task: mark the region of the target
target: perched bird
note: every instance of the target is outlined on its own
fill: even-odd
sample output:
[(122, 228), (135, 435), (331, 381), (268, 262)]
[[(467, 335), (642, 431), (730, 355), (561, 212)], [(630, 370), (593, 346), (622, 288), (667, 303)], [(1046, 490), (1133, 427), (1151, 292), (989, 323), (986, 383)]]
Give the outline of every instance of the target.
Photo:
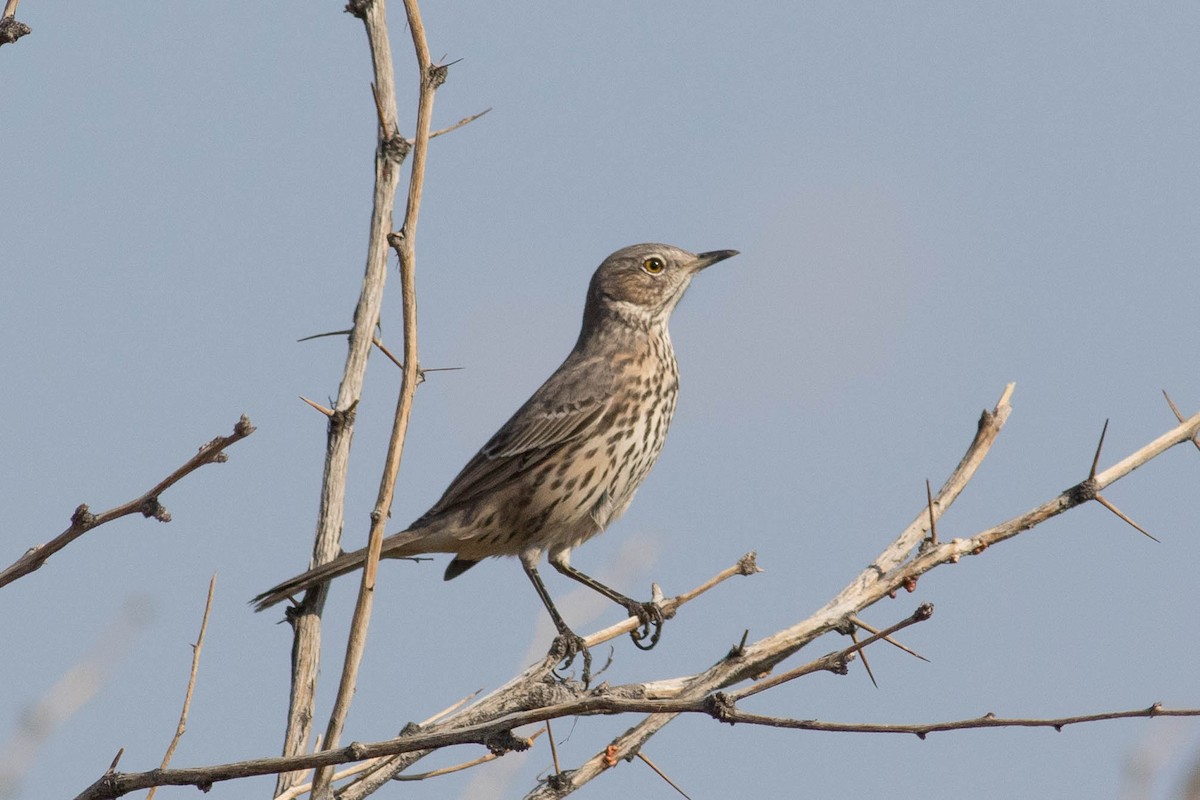
[[(536, 568), (542, 554), (561, 573), (612, 599), (640, 621), (632, 636), (641, 649), (653, 648), (661, 632), (663, 613), (655, 603), (634, 601), (574, 568), (568, 560), (573, 549), (605, 529), (624, 512), (661, 452), (676, 404), (679, 374), (668, 329), (668, 319), (696, 273), (738, 253), (731, 249), (695, 254), (665, 244), (639, 244), (616, 251), (602, 262), (590, 281), (579, 338), (564, 362), (463, 468), (437, 503), (405, 530), (383, 539), (382, 558), (398, 558), (430, 553), (454, 553), (443, 578), (453, 579), (488, 556), (517, 556), (558, 630), (555, 646), (568, 662), (582, 652), (586, 682), (591, 660), (582, 639), (569, 628), (552, 602)], [(342, 554), (253, 598), (258, 611), (364, 565), (366, 549)]]

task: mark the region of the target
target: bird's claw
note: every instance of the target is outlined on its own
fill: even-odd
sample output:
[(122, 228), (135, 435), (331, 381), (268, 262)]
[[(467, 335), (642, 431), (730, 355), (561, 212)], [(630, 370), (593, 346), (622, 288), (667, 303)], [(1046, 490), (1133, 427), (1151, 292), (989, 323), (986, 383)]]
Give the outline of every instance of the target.
[(647, 651), (653, 649), (659, 641), (665, 617), (662, 608), (653, 600), (645, 603), (632, 602), (626, 606), (630, 615), (638, 619), (639, 625), (629, 633), (634, 645), (642, 650)]
[(589, 685), (591, 677), (592, 656), (583, 638), (569, 631), (561, 633), (554, 639), (549, 654), (559, 666), (554, 669), (556, 676), (559, 669), (569, 668), (577, 655), (582, 655), (583, 661), (581, 680), (585, 688)]

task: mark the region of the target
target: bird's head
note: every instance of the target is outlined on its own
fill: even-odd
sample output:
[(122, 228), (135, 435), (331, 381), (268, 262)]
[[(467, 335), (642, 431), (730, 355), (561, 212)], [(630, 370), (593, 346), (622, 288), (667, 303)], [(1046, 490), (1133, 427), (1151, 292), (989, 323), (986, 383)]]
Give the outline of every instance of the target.
[(647, 329), (665, 324), (695, 274), (709, 266), (738, 254), (736, 250), (722, 250), (695, 254), (670, 245), (647, 243), (630, 246), (617, 251), (606, 258), (593, 275), (589, 289), (584, 320), (585, 332), (589, 323), (596, 324), (603, 318), (614, 317), (634, 327)]

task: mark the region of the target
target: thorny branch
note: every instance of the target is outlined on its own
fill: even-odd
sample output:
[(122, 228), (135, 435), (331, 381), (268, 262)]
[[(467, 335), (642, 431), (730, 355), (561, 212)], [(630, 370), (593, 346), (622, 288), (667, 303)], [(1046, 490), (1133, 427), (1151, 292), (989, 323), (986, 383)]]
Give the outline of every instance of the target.
[[(530, 797), (563, 797), (623, 759), (635, 756), (644, 742), (680, 713), (704, 713), (724, 722), (811, 730), (908, 733), (920, 736), (939, 731), (1005, 726), (1052, 727), (1140, 716), (1200, 716), (1200, 709), (1166, 709), (1157, 704), (1143, 709), (1049, 719), (981, 717), (950, 722), (901, 725), (879, 725), (779, 718), (741, 712), (736, 700), (762, 690), (753, 684), (734, 692), (721, 691), (735, 684), (761, 675), (820, 635), (846, 626), (856, 615), (917, 574), (967, 555), (983, 553), (987, 545), (1008, 539), (1050, 517), (1091, 498), (1073, 488), (1037, 508), (975, 536), (917, 549), (929, 517), (928, 508), (847, 588), (812, 617), (754, 643), (739, 645), (703, 672), (683, 678), (582, 691), (578, 685), (547, 680), (548, 664), (534, 666), (490, 695), (430, 726), (412, 726), (396, 739), (287, 758), (257, 760), (195, 769), (124, 774), (111, 771), (79, 796), (80, 800), (121, 796), (129, 791), (161, 784), (207, 786), (216, 781), (257, 774), (324, 766), (369, 758), (382, 758), (377, 767), (338, 793), (343, 799), (364, 796), (432, 750), (454, 744), (476, 743), (495, 749), (514, 746), (513, 729), (559, 717), (640, 712), (649, 715), (587, 762), (537, 787)], [(974, 474), (1009, 412), (1010, 385), (993, 411), (984, 413), (978, 431), (963, 460), (931, 504), (939, 516)], [(1191, 440), (1200, 430), (1199, 413), (1090, 479), (1102, 489), (1176, 444)], [(921, 609), (912, 617), (838, 653), (833, 653), (764, 683), (768, 687), (819, 669), (840, 671), (854, 651), (875, 640), (888, 638), (899, 626), (924, 619), (929, 611)], [(720, 575), (752, 574), (758, 569), (750, 557)], [(905, 557), (891, 558), (905, 538), (913, 540)]]
[[(922, 738), (933, 732), (1000, 727), (1050, 727), (1060, 730), (1066, 726), (1107, 720), (1152, 717), (1200, 717), (1200, 709), (1168, 708), (1156, 703), (1146, 708), (1055, 718), (1002, 718), (990, 713), (975, 718), (941, 722), (900, 725), (878, 725), (783, 718), (740, 712), (719, 693), (709, 698), (649, 700), (608, 695), (582, 698), (553, 706), (510, 714), (493, 722), (462, 729), (456, 734), (418, 732), (379, 742), (352, 744), (347, 747), (304, 756), (259, 759), (197, 768), (169, 769), (138, 773), (108, 772), (74, 800), (107, 800), (156, 785), (195, 786), (205, 791), (217, 782), (278, 772), (330, 765), (386, 755), (467, 743), (494, 745), (497, 735), (521, 726), (559, 717), (625, 713), (700, 713), (729, 724), (749, 724), (814, 731), (909, 734)], [(509, 740), (514, 749), (521, 749), (521, 739)], [(622, 686), (608, 691), (616, 693)]]
[[(311, 565), (323, 564), (339, 555), (344, 520), (349, 461), (357, 409), (362, 394), (368, 358), (380, 315), (387, 274), (388, 247), (386, 237), (392, 230), (396, 194), (400, 180), (399, 163), (408, 151), (397, 146), (397, 107), (394, 69), (386, 22), (385, 0), (352, 0), (345, 9), (363, 22), (370, 50), (374, 80), (372, 91), (380, 130), (375, 155), (375, 179), (365, 272), (353, 320), (342, 378), (333, 408), (329, 410), (325, 465)], [(316, 688), (320, 662), (321, 618), (328, 587), (324, 584), (308, 591), (299, 607), (290, 612), (288, 618), (294, 628), (291, 685), (283, 752), (284, 756), (304, 754), (312, 736)], [(302, 781), (303, 775), (287, 773), (278, 776), (275, 792), (278, 796)], [(330, 727), (338, 727), (335, 714)]]
[[(395, 739), (285, 758), (263, 759), (201, 768), (124, 774), (110, 771), (79, 798), (118, 797), (130, 791), (162, 784), (209, 786), (215, 781), (288, 770), (299, 770), (373, 758), (380, 760), (358, 779), (337, 793), (342, 798), (363, 797), (432, 750), (455, 744), (479, 743), (497, 752), (521, 746), (514, 729), (560, 717), (626, 713), (650, 715), (576, 769), (563, 773), (532, 791), (531, 797), (559, 797), (571, 792), (623, 759), (634, 757), (644, 742), (680, 713), (704, 713), (724, 722), (813, 730), (908, 733), (921, 736), (938, 731), (1002, 726), (1053, 727), (1138, 716), (1198, 716), (1200, 709), (1150, 708), (1052, 719), (1000, 718), (990, 715), (951, 722), (898, 725), (879, 725), (779, 718), (741, 712), (736, 703), (741, 698), (818, 669), (841, 671), (855, 651), (875, 640), (888, 638), (900, 626), (925, 618), (926, 610), (861, 642), (759, 684), (732, 691), (722, 691), (745, 680), (759, 677), (822, 634), (851, 626), (858, 613), (925, 571), (986, 549), (1094, 496), (1075, 487), (1033, 510), (972, 537), (936, 544), (924, 539), (933, 509), (935, 521), (973, 476), (1010, 412), (1011, 385), (992, 411), (984, 413), (974, 440), (959, 466), (909, 527), (846, 589), (813, 616), (757, 642), (737, 646), (704, 672), (681, 678), (583, 691), (579, 685), (547, 679), (550, 664), (538, 664), (486, 697), (431, 724), (411, 727)], [(1107, 486), (1174, 445), (1191, 440), (1200, 430), (1200, 414), (1193, 416), (1108, 469), (1086, 479), (1097, 490)], [(758, 571), (752, 557), (747, 557), (713, 580)], [(629, 621), (589, 637), (589, 644), (621, 634), (618, 628), (635, 623)], [(684, 602), (710, 586), (713, 581), (665, 603)]]
[[(405, 8), (418, 63), (419, 87), (416, 137), (412, 147), (412, 160), (406, 209), (400, 233), (388, 232), (385, 238), (399, 256), (403, 310), (404, 350), (401, 385), (384, 469), (374, 510), (369, 538), (367, 559), (363, 570), (337, 695), (324, 738), (325, 748), (337, 747), (355, 690), (358, 670), (365, 647), (383, 538), (388, 521), (416, 388), (419, 383), (415, 289), (415, 240), (426, 165), (435, 90), (445, 79), (445, 71), (437, 72), (432, 65), (418, 6), (415, 0), (405, 0)], [(381, 48), (388, 49), (386, 21), (382, 15), (382, 0), (376, 0), (364, 16), (373, 50), (378, 55)], [(313, 798), (328, 797), (333, 770), (328, 767), (318, 770), (313, 780)], [(381, 137), (386, 142), (392, 135), (377, 89), (376, 100), (382, 119)], [(385, 162), (383, 167), (395, 171), (398, 166)]]
[[(822, 634), (841, 628), (850, 618), (902, 587), (909, 587), (923, 572), (946, 563), (956, 563), (962, 556), (979, 554), (989, 547), (1091, 498), (1070, 489), (1029, 512), (972, 537), (922, 549), (918, 548), (929, 527), (931, 507), (938, 519), (974, 475), (1010, 412), (1013, 387), (1010, 383), (994, 409), (983, 413), (974, 439), (957, 468), (927, 506), (922, 509), (912, 523), (862, 573), (813, 616), (745, 647), (740, 660), (719, 662), (707, 670), (685, 680), (679, 696), (693, 700), (765, 672)], [(601, 774), (617, 758), (629, 758), (676, 715), (671, 711), (649, 715), (563, 779), (539, 786), (528, 797), (543, 798), (563, 797)], [(1195, 415), (1093, 478), (1098, 491), (1177, 444), (1188, 441), (1200, 431), (1200, 414)]]

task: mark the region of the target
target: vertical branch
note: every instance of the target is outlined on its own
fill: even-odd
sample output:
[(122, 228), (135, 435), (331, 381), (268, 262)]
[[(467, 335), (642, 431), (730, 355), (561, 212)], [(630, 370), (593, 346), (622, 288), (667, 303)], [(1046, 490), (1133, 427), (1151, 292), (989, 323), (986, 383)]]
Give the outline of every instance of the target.
[[(199, 663), (214, 595), (216, 573), (214, 573), (209, 584), (207, 598), (199, 633), (193, 648), (193, 654), (189, 678), (185, 694), (185, 698), (176, 730), (160, 765), (160, 770), (168, 767), (179, 742), (186, 731), (186, 725), (197, 677)], [(146, 800), (153, 800), (158, 787), (152, 787), (147, 795)]]
[[(355, 690), (357, 673), (365, 646), (379, 559), (401, 459), (415, 390), (421, 379), (417, 349), (417, 326), (415, 292), (415, 236), (424, 179), (434, 95), (445, 71), (433, 69), (416, 0), (405, 0), (405, 7), (418, 64), (419, 80), (418, 112), (406, 209), (401, 230), (386, 237), (399, 256), (403, 307), (404, 352), (401, 390), (397, 402), (391, 438), (372, 519), (367, 558), (363, 571), (337, 694), (324, 739), (325, 749), (337, 748)], [(364, 17), (372, 42), (373, 53), (388, 47), (383, 0), (374, 0)], [(383, 88), (380, 84), (376, 90), (383, 130), (382, 155), (390, 150), (398, 133), (389, 129), (392, 117), (384, 112)], [(329, 797), (333, 767), (319, 769), (313, 779), (313, 798)], [(375, 47), (376, 36), (383, 40), (382, 48)]]
[[(386, 10), (383, 0), (347, 8), (363, 19), (370, 45), (379, 116), (383, 130), (375, 161), (375, 183), (366, 268), (349, 341), (342, 381), (328, 428), (326, 456), (312, 559), (313, 566), (324, 563), (338, 556), (345, 512), (345, 489), (356, 408), (360, 398), (374, 329), (380, 314), (387, 269), (387, 233), (392, 229), (395, 195), (400, 179), (392, 151), (385, 146), (394, 132), (396, 109), (394, 68), (386, 28)], [(294, 629), (291, 687), (283, 756), (303, 754), (311, 738), (320, 648), (321, 616), (328, 587), (322, 585), (307, 592), (300, 608), (288, 615)], [(280, 773), (276, 786), (277, 795), (304, 780), (304, 772)]]

